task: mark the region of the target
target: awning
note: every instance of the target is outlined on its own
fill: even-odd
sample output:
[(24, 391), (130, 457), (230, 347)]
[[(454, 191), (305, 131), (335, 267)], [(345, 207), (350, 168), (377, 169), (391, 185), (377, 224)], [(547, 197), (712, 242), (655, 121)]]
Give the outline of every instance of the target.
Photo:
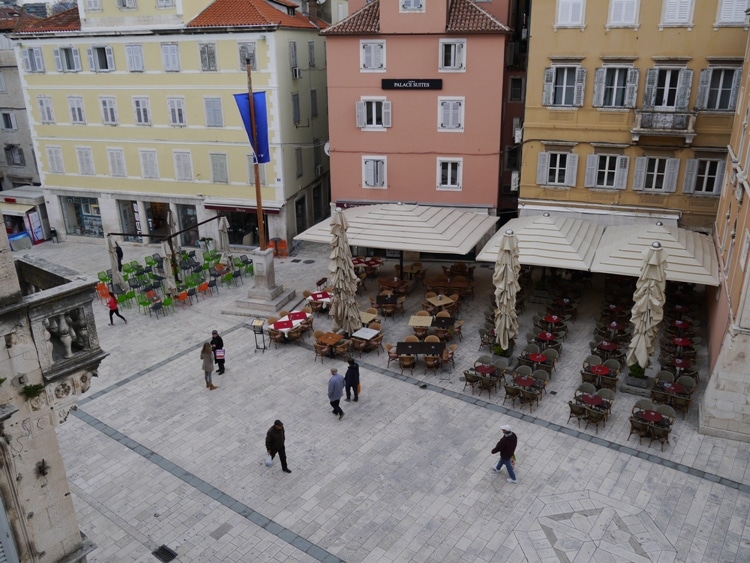
[(494, 235), (477, 256), (477, 261), (496, 262), (500, 243), (507, 229), (512, 229), (518, 239), (520, 264), (588, 271), (591, 266), (597, 246), (604, 232), (604, 226), (596, 223), (564, 216), (552, 217), (548, 212), (543, 215), (519, 217), (509, 221)]
[[(204, 208), (207, 209), (229, 212), (234, 212), (253, 213), (257, 212), (257, 207), (253, 206), (245, 206), (210, 204), (204, 204)], [(279, 214), (280, 210), (273, 208), (266, 208), (264, 205), (263, 210), (263, 214)]]
[[(380, 249), (449, 254), (468, 254), (494, 226), (498, 217), (465, 211), (454, 207), (441, 207), (406, 204), (379, 204), (353, 207), (343, 211), (349, 226), (347, 232), (349, 245)], [(295, 240), (301, 240), (329, 244), (331, 240), (330, 218), (295, 236)]]
[(605, 231), (595, 255), (591, 272), (618, 274), (639, 277), (644, 254), (653, 242), (660, 242), (666, 255), (666, 280), (719, 286), (718, 261), (711, 238), (703, 234), (677, 227), (669, 227), (657, 222), (649, 227), (644, 225), (608, 227)]
[(34, 205), (29, 205), (13, 203), (0, 202), (0, 211), (3, 215), (16, 216), (23, 216), (29, 211), (34, 209)]

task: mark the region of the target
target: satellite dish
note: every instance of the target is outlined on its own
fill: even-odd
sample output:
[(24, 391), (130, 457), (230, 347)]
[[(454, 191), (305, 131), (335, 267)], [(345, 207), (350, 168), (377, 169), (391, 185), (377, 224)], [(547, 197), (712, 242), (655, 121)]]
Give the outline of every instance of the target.
[(327, 155), (325, 156), (330, 156), (330, 143), (328, 140), (324, 145), (324, 153)]
[(326, 1), (327, 0), (317, 0), (317, 4), (319, 5), (323, 5)]

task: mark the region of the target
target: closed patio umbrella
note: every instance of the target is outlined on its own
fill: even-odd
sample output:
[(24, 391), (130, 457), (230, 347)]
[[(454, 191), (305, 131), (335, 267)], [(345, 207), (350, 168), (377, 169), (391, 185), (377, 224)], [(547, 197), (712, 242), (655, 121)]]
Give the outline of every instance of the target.
[(110, 266), (112, 273), (111, 283), (115, 286), (118, 286), (123, 289), (127, 289), (127, 285), (122, 274), (118, 269), (118, 261), (116, 249), (117, 247), (116, 242), (112, 236), (108, 235), (107, 239), (108, 245), (108, 250), (110, 262)]
[(219, 219), (219, 226), (218, 224), (219, 233), (218, 246), (217, 251), (222, 253), (222, 261), (226, 264), (231, 267), (231, 263), (232, 257), (230, 253), (230, 249), (229, 236), (228, 232), (230, 227), (227, 217), (223, 216)]
[(164, 268), (163, 268), (165, 279), (164, 281), (165, 293), (174, 293), (177, 289), (173, 267), (173, 256), (168, 241), (165, 240), (161, 242), (163, 257), (164, 255)]
[(633, 335), (629, 346), (626, 360), (628, 365), (638, 364), (645, 369), (648, 364), (649, 358), (654, 349), (659, 324), (663, 318), (663, 309), (665, 301), (666, 269), (667, 258), (660, 242), (654, 242), (645, 254), (642, 264), (641, 274), (636, 284), (631, 320), (634, 326)]
[(509, 349), (509, 343), (518, 333), (518, 320), (516, 308), (516, 297), (520, 287), (518, 281), (520, 269), (518, 244), (518, 240), (512, 229), (507, 229), (500, 240), (493, 280), (496, 304), (495, 322), (496, 342), (505, 350)]
[(347, 238), (347, 220), (339, 207), (332, 214), (330, 221), (332, 238), (329, 270), (332, 274), (330, 280), (333, 290), (330, 313), (333, 320), (333, 330), (341, 329), (348, 334), (356, 332), (361, 326), (361, 321), (358, 304), (356, 299), (357, 283), (357, 277), (354, 271), (351, 252)]

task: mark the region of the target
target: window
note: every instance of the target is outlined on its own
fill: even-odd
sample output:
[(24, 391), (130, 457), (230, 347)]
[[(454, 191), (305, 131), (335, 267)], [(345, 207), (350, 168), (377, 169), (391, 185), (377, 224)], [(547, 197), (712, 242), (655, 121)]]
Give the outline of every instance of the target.
[(597, 154), (587, 156), (584, 186), (591, 188), (603, 188), (626, 189), (627, 185), (628, 171), (630, 158), (628, 156)]
[(296, 42), (294, 41), (289, 41), (289, 47), (290, 67), (295, 68), (299, 67), (297, 59), (297, 55)]
[[(255, 159), (253, 154), (246, 155), (248, 166), (248, 174), (249, 184), (255, 186)], [(260, 164), (258, 165), (260, 184), (262, 185), (266, 185), (266, 171), (265, 164)]]
[(356, 124), (358, 128), (378, 129), (382, 129), (391, 127), (391, 102), (383, 99), (365, 99), (357, 102), (356, 109)]
[(252, 43), (239, 43), (238, 46), (239, 50), (240, 68), (246, 71), (246, 67), (247, 61), (250, 61), (251, 70), (257, 70), (257, 66), (255, 53), (256, 49), (256, 45), (253, 41)]
[(85, 147), (76, 147), (76, 151), (79, 173), (81, 175), (95, 175), (95, 170), (93, 157), (91, 148)]
[(125, 45), (125, 48), (128, 70), (131, 72), (144, 72), (144, 62), (142, 45), (138, 44)]
[(385, 188), (387, 184), (386, 179), (387, 165), (386, 157), (382, 156), (363, 156), (363, 188)]
[(103, 47), (94, 47), (87, 49), (87, 53), (88, 57), (90, 70), (94, 72), (109, 72), (115, 70), (115, 66), (114, 55), (111, 47), (107, 46)]
[(5, 80), (4, 75), (2, 71), (0, 71), (0, 92), (6, 92)]
[(169, 119), (170, 125), (175, 126), (186, 126), (185, 114), (184, 99), (182, 98), (167, 98), (168, 105)]
[(722, 25), (745, 25), (747, 21), (745, 11), (748, 7), (747, 0), (720, 0), (718, 13), (717, 24)]
[(21, 50), (22, 51), (24, 70), (31, 73), (43, 73), (45, 70), (44, 66), (42, 49), (38, 47)]
[(174, 156), (175, 178), (182, 181), (192, 181), (193, 179), (191, 153), (188, 151), (174, 151)]
[(315, 55), (315, 41), (308, 41), (308, 64), (309, 68), (315, 68), (316, 64)]
[(370, 41), (362, 40), (360, 43), (360, 69), (367, 71), (385, 71), (385, 41)]
[(437, 180), (437, 190), (443, 190), (461, 191), (461, 185), (462, 159), (438, 159)]
[(117, 124), (117, 118), (116, 105), (115, 98), (111, 97), (101, 97), (100, 99), (103, 121), (104, 124), (115, 125)]
[(459, 132), (463, 131), (464, 125), (464, 99), (450, 99), (438, 97), (438, 130), (443, 131), (450, 131)]
[(524, 102), (524, 79), (521, 77), (511, 77), (509, 84), (509, 102)]
[(301, 122), (301, 113), (299, 95), (298, 93), (293, 93), (291, 99), (292, 103), (293, 117), (293, 121), (295, 125), (299, 125)]
[(107, 153), (110, 171), (110, 175), (114, 177), (125, 177), (126, 175), (124, 152), (122, 148), (108, 148)]
[(687, 111), (690, 99), (693, 70), (682, 68), (655, 68), (648, 70), (644, 92), (644, 109), (662, 111), (666, 110)]
[(663, 7), (662, 26), (692, 26), (693, 4), (693, 0), (663, 0)]
[(663, 157), (637, 157), (633, 183), (633, 189), (637, 191), (643, 190), (657, 192), (674, 192), (676, 188), (677, 176), (679, 171), (680, 159)]
[(685, 176), (682, 190), (684, 194), (720, 195), (723, 183), (726, 161), (725, 159), (691, 159), (687, 161)]
[(141, 149), (139, 152), (141, 167), (141, 173), (143, 178), (152, 179), (158, 179), (159, 175), (157, 158), (157, 154), (155, 150), (145, 149)]
[(303, 156), (301, 147), (296, 147), (295, 150), (296, 175), (297, 178), (301, 177), (304, 173), (303, 164)]
[(99, 0), (86, 0), (85, 6), (87, 11), (100, 11), (102, 10), (101, 1)]
[(637, 95), (639, 78), (639, 70), (635, 68), (623, 67), (605, 67), (596, 69), (595, 78), (593, 107), (630, 108), (635, 107)]
[(317, 90), (315, 89), (310, 89), (311, 107), (311, 117), (314, 118), (318, 117), (318, 111)]
[(71, 122), (74, 124), (85, 124), (86, 122), (83, 104), (83, 98), (79, 96), (68, 96), (68, 105), (70, 110), (71, 118)]
[(443, 71), (465, 71), (465, 56), (466, 40), (440, 40), (440, 52), (439, 69)]
[(222, 103), (221, 98), (213, 98), (205, 98), (204, 101), (206, 117), (206, 123), (207, 127), (223, 127), (223, 122)]
[(150, 99), (146, 97), (135, 97), (133, 99), (135, 118), (136, 125), (151, 125)]
[(58, 146), (47, 146), (46, 151), (50, 173), (62, 174), (65, 172), (64, 167), (64, 162), (62, 154), (62, 149)]
[(137, 5), (136, 0), (116, 0), (116, 4), (118, 8), (123, 9), (128, 9), (132, 10), (137, 8)]
[(585, 87), (586, 69), (579, 66), (560, 66), (545, 69), (543, 100), (543, 105), (547, 106), (570, 107), (581, 107), (583, 103)]
[(22, 148), (18, 145), (6, 145), (4, 150), (6, 159), (8, 165), (15, 166), (25, 166), (25, 159), (24, 154)]
[(203, 43), (199, 45), (199, 52), (201, 64), (201, 71), (217, 71), (216, 50), (216, 43)]
[(608, 27), (632, 27), (638, 25), (638, 16), (639, 0), (610, 0), (610, 6), (608, 23)]
[(163, 68), (165, 72), (176, 72), (180, 70), (179, 49), (178, 45), (174, 43), (166, 43), (161, 45)]
[(583, 26), (585, 6), (585, 0), (557, 0), (557, 15), (556, 26), (562, 27), (577, 26)]
[(81, 71), (81, 65), (79, 49), (72, 47), (53, 49), (53, 55), (55, 60), (56, 70), (59, 72), (77, 72)]
[(157, 0), (157, 8), (170, 8), (174, 7), (175, 3), (174, 0)]
[(578, 155), (566, 152), (540, 152), (538, 156), (537, 175), (536, 182), (538, 185), (563, 186), (575, 187), (577, 172)]
[(17, 124), (15, 116), (12, 111), (0, 111), (0, 117), (2, 120), (2, 126), (3, 130), (17, 130)]
[(44, 123), (54, 123), (55, 121), (51, 97), (46, 96), (38, 96), (37, 100), (39, 106), (41, 122)]
[(736, 106), (738, 93), (740, 88), (741, 74), (740, 70), (736, 68), (710, 68), (701, 71), (699, 81), (699, 88), (696, 103), (696, 109), (707, 110), (734, 110)]
[(215, 153), (209, 155), (211, 167), (212, 179), (212, 183), (221, 183), (226, 184), (229, 182), (228, 178), (227, 155)]
[(401, 11), (422, 11), (424, 6), (423, 0), (399, 0), (401, 3)]

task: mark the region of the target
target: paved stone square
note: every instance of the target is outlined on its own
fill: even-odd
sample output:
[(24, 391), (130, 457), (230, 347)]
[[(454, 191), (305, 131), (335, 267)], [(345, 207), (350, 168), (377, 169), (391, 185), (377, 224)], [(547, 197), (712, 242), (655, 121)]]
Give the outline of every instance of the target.
[[(478, 333), (491, 293), (491, 264), (476, 269), (477, 293), (460, 314), (466, 321), (453, 370), (426, 375), (420, 363), (412, 374), (387, 363), (387, 354), (371, 352), (360, 358), (363, 391), (359, 403), (342, 402), (345, 418), (332, 417), (326, 394), (329, 367), (345, 368), (343, 360), (315, 361), (311, 340), (257, 352), (249, 318), (224, 314), (252, 286), (250, 280), (160, 318), (148, 317), (134, 308), (122, 310), (129, 322), (109, 326), (105, 304), (94, 306), (102, 348), (109, 353), (89, 391), (58, 431), (81, 529), (100, 547), (88, 558), (93, 562), (156, 562), (151, 552), (165, 544), (184, 562), (317, 561), (379, 562), (498, 561), (750, 561), (750, 474), (750, 445), (697, 434), (697, 400), (684, 420), (679, 414), (665, 449), (628, 437), (630, 408), (638, 397), (618, 392), (611, 417), (599, 432), (568, 420), (568, 403), (580, 382), (580, 364), (587, 355), (599, 302), (596, 278), (565, 343), (559, 365), (538, 408), (503, 406), (504, 392), (480, 396), (464, 386), (462, 374), (480, 354)], [(308, 244), (290, 257), (276, 260), (277, 281), (302, 293), (328, 272), (328, 247)], [(109, 266), (103, 241), (46, 243), (26, 252), (92, 275)], [(510, 423), (519, 437), (517, 485), (489, 469), (498, 458), (490, 454), (503, 424)], [(221, 332), (227, 351), (227, 372), (213, 377), (218, 390), (205, 389), (198, 350), (214, 328)], [(290, 475), (263, 465), (265, 432), (277, 417), (285, 422)], [(386, 342), (395, 343), (411, 332), (407, 316), (418, 309), (423, 290), (419, 286), (407, 302), (407, 315), (382, 321)], [(140, 258), (159, 249), (124, 244), (125, 260)], [(521, 340), (541, 306), (530, 304), (521, 319)], [(703, 362), (698, 397), (707, 383), (705, 350), (698, 360)], [(330, 328), (330, 319), (318, 315), (315, 328)], [(358, 297), (364, 309), (375, 283)], [(439, 273), (440, 263), (425, 262), (429, 272)], [(393, 259), (383, 269), (393, 271)]]

